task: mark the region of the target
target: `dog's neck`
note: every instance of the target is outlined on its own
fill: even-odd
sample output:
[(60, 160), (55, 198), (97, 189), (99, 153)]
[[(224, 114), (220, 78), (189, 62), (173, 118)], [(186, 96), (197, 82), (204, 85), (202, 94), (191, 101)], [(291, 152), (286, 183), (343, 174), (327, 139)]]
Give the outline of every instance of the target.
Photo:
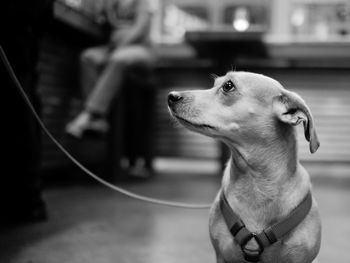
[(231, 153), (231, 158), (225, 171), (223, 182), (223, 190), (230, 203), (242, 218), (248, 220), (252, 227), (258, 230), (276, 219), (276, 217), (282, 217), (289, 213), (300, 201), (308, 190), (310, 186), (309, 179), (305, 171), (301, 166), (297, 158), (297, 144), (295, 130), (290, 128), (290, 132), (280, 137), (263, 145), (250, 144), (239, 146), (230, 145)]

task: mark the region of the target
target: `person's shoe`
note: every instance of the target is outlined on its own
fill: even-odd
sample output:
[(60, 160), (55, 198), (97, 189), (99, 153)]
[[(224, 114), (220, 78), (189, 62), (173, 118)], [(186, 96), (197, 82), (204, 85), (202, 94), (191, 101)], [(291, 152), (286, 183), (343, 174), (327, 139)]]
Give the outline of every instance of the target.
[(152, 169), (146, 167), (143, 159), (138, 159), (135, 165), (129, 168), (128, 173), (130, 177), (137, 179), (135, 178), (144, 179), (151, 178), (153, 174)]
[(100, 134), (104, 134), (108, 131), (109, 127), (109, 126), (106, 120), (102, 117), (98, 117), (94, 116), (90, 113), (85, 111), (83, 111), (74, 119), (69, 123), (67, 125), (65, 129), (66, 133), (76, 138), (82, 138), (85, 134), (89, 133)]

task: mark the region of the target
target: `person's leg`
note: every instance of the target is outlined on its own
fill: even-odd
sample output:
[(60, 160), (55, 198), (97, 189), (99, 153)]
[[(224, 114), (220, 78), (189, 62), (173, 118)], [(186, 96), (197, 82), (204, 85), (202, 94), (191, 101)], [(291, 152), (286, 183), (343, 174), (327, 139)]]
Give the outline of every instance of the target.
[[(109, 51), (107, 46), (98, 46), (96, 47), (89, 48), (83, 51), (80, 57), (80, 72), (81, 88), (84, 100), (88, 97), (90, 93), (93, 89), (108, 59)], [(89, 123), (91, 118), (90, 114), (83, 109), (75, 118), (66, 125), (65, 129), (67, 133), (72, 135), (76, 137), (81, 137), (84, 127)], [(106, 127), (106, 123), (102, 123), (102, 127)]]
[(103, 67), (106, 63), (108, 59), (109, 54), (107, 46), (100, 46), (96, 47), (89, 48), (83, 51), (80, 57), (80, 77), (82, 92), (86, 99), (90, 93), (95, 85), (102, 71)]
[(86, 100), (85, 108), (71, 124), (67, 128), (67, 132), (76, 137), (81, 137), (85, 131), (90, 130), (105, 133), (108, 129), (108, 125), (105, 119), (105, 117), (109, 109), (112, 102), (119, 92), (123, 81), (124, 75), (128, 67), (137, 64), (141, 64), (146, 66), (152, 64), (154, 59), (152, 53), (145, 47), (136, 45), (134, 46), (124, 47), (116, 50), (112, 53), (94, 88)]
[(86, 104), (86, 108), (88, 111), (95, 112), (99, 114), (104, 115), (107, 113), (109, 108), (112, 101), (117, 95), (120, 91), (123, 80), (124, 75), (127, 69), (131, 66), (137, 64), (143, 64), (146, 66), (153, 62), (153, 56), (149, 49), (142, 46), (134, 45), (135, 46), (124, 47), (113, 52), (106, 67), (98, 81), (94, 89), (88, 98)]

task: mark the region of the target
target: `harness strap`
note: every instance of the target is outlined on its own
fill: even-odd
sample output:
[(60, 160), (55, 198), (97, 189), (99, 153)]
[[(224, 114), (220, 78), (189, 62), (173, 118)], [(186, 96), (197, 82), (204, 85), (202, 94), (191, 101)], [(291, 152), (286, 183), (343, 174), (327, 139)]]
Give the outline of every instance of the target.
[[(220, 203), (221, 211), (228, 227), (235, 240), (240, 245), (245, 260), (249, 262), (258, 262), (263, 251), (267, 247), (273, 244), (282, 238), (286, 234), (296, 227), (306, 216), (310, 211), (312, 204), (312, 196), (310, 191), (304, 199), (288, 216), (263, 230), (262, 232), (258, 234), (251, 232), (246, 228), (244, 223), (236, 213), (231, 208), (222, 190), (221, 194)], [(253, 238), (255, 239), (259, 246), (259, 250), (254, 250), (246, 248), (246, 244)]]

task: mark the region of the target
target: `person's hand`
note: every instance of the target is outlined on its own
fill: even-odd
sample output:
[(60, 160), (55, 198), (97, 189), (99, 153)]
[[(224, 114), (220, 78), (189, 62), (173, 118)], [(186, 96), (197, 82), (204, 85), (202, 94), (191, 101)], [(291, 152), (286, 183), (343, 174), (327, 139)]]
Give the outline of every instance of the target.
[(130, 34), (130, 30), (124, 29), (118, 29), (120, 30), (116, 30), (111, 34), (110, 41), (110, 45), (114, 48), (119, 46), (123, 44), (129, 36), (128, 35)]
[(110, 40), (109, 41), (111, 46), (116, 47), (120, 41), (121, 37), (120, 35), (120, 31), (116, 30), (115, 31), (114, 30), (110, 36)]
[(121, 37), (119, 32), (118, 31), (114, 31), (110, 36), (109, 41), (109, 48), (112, 49), (116, 48), (117, 47)]

